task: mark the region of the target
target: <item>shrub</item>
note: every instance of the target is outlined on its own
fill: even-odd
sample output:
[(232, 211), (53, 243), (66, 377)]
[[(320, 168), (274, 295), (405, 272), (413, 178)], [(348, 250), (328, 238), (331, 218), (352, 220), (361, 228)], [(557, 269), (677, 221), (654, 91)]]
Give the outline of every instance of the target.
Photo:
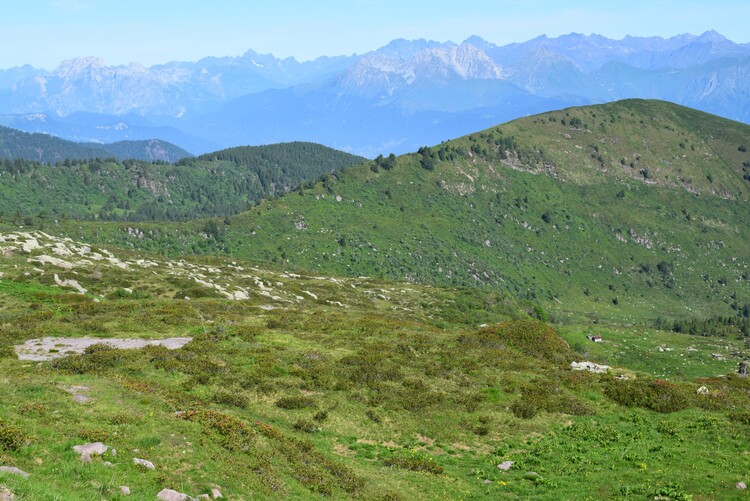
[(313, 422), (309, 420), (305, 419), (299, 419), (293, 425), (294, 429), (307, 433), (313, 433), (319, 431), (318, 426)]
[(316, 407), (317, 405), (316, 401), (312, 398), (300, 395), (295, 396), (291, 396), (283, 397), (279, 399), (275, 402), (275, 405), (280, 408), (289, 410), (294, 409), (299, 409), (312, 407)]
[(0, 420), (0, 448), (11, 451), (17, 451), (29, 443), (29, 437), (24, 433), (22, 429), (12, 424)]
[(413, 471), (429, 473), (435, 475), (439, 475), (444, 472), (444, 468), (440, 465), (435, 463), (432, 458), (420, 455), (415, 455), (411, 456), (399, 456), (387, 458), (383, 461), (386, 466), (397, 467)]
[(219, 390), (214, 394), (212, 399), (215, 403), (232, 406), (240, 408), (246, 408), (249, 404), (249, 399), (245, 394), (237, 390)]
[(605, 385), (605, 394), (619, 404), (630, 407), (640, 407), (663, 413), (670, 413), (685, 409), (694, 404), (695, 395), (691, 388), (664, 380), (640, 379), (624, 381), (612, 379)]

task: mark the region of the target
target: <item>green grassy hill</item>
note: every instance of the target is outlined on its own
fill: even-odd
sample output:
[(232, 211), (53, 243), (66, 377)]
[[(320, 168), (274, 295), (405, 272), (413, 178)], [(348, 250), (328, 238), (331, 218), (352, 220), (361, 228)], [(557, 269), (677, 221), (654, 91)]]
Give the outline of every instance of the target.
[(124, 246), (172, 254), (221, 252), (289, 268), (435, 284), (485, 286), (539, 302), (560, 322), (611, 320), (628, 323), (660, 318), (734, 316), (750, 301), (749, 207), (750, 183), (750, 127), (665, 102), (630, 100), (604, 105), (569, 109), (526, 118), (390, 160), (371, 161), (329, 176), (317, 184), (309, 183), (281, 199), (263, 202), (255, 208), (207, 228), (206, 220), (175, 226), (161, 224), (58, 226), (50, 230)]
[(48, 218), (96, 219), (105, 220), (183, 220), (188, 218), (231, 215), (245, 209), (252, 201), (285, 193), (302, 182), (313, 180), (346, 166), (361, 162), (363, 158), (311, 143), (289, 143), (259, 147), (246, 147), (218, 152), (196, 159), (184, 159), (175, 165), (162, 162), (151, 163), (132, 160), (120, 162), (109, 160), (66, 160), (59, 164), (49, 165), (17, 160), (0, 161), (0, 210), (6, 215), (17, 215), (19, 220), (42, 213)]
[[(731, 375), (743, 341), (683, 335), (654, 337), (640, 328), (604, 332), (605, 343), (582, 347), (579, 332), (558, 332), (526, 315), (530, 305), (483, 288), (446, 288), (358, 278), (267, 270), (234, 258), (172, 259), (60, 239), (37, 232), (1, 232), (0, 243), (0, 465), (22, 469), (27, 478), (0, 469), (0, 489), (30, 500), (152, 499), (165, 487), (196, 497), (218, 488), (226, 499), (623, 499), (745, 498), (735, 483), (749, 481), (749, 380)], [(72, 347), (76, 341), (153, 340), (177, 337), (190, 339), (182, 348), (117, 349), (98, 343), (77, 354)], [(616, 367), (606, 375), (571, 370), (570, 361), (610, 362)], [(113, 449), (84, 462), (73, 447), (96, 442)], [(134, 458), (152, 462), (153, 471), (134, 464)], [(132, 497), (123, 496), (120, 486), (128, 486)], [(657, 340), (666, 348), (654, 354)], [(718, 350), (727, 360), (712, 357)]]
[(46, 134), (36, 133), (29, 133), (14, 129), (0, 126), (0, 159), (6, 159), (13, 160), (17, 159), (45, 163), (51, 163), (62, 162), (66, 160), (85, 160), (99, 158), (114, 158), (120, 160), (133, 159), (147, 161), (175, 162), (183, 158), (192, 156), (187, 151), (171, 143), (155, 139), (148, 140), (122, 141), (108, 144), (90, 143), (80, 143), (66, 140)]

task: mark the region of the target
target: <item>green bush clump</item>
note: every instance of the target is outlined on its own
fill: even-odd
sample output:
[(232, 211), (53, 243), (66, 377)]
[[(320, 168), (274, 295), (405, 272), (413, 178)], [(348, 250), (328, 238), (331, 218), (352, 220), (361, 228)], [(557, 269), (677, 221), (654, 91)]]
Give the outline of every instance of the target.
[(410, 456), (396, 456), (384, 459), (383, 461), (386, 466), (396, 467), (413, 471), (429, 473), (429, 474), (438, 475), (442, 474), (444, 471), (444, 467), (438, 464), (430, 457), (415, 454)]
[(25, 434), (21, 428), (10, 423), (0, 420), (0, 448), (11, 451), (16, 451), (27, 445), (30, 441), (29, 437)]
[(669, 413), (687, 409), (695, 404), (695, 393), (689, 385), (683, 385), (660, 379), (640, 379), (623, 381), (612, 379), (605, 384), (605, 394), (610, 398), (621, 405), (629, 407), (639, 407), (662, 413)]
[(215, 403), (232, 406), (239, 408), (247, 408), (249, 405), (249, 399), (245, 394), (237, 390), (219, 390), (214, 394), (212, 399)]
[(550, 380), (536, 379), (522, 386), (520, 397), (512, 404), (511, 409), (515, 416), (524, 419), (530, 419), (537, 415), (540, 411), (564, 413), (574, 415), (587, 415), (594, 412), (588, 404), (565, 391), (563, 387)]
[(280, 408), (289, 410), (294, 409), (299, 409), (312, 407), (316, 407), (317, 405), (316, 401), (312, 398), (301, 395), (294, 396), (290, 396), (279, 398), (275, 403), (275, 405)]
[(319, 430), (318, 426), (313, 422), (307, 419), (299, 419), (293, 424), (294, 429), (307, 433), (313, 433)]
[(458, 341), (463, 344), (471, 345), (481, 348), (499, 350), (505, 348), (510, 348), (527, 355), (557, 364), (566, 365), (576, 358), (575, 353), (561, 337), (551, 328), (542, 322), (530, 320), (517, 320), (499, 324), (481, 329), (477, 332), (461, 336)]

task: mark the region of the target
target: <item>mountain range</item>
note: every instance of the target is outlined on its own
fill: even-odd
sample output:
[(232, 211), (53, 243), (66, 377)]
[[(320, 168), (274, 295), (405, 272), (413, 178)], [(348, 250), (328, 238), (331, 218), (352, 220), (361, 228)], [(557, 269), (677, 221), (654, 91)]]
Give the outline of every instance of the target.
[(667, 100), (736, 120), (750, 122), (750, 44), (736, 44), (712, 30), (699, 36), (685, 34), (673, 37), (630, 37), (615, 41), (598, 35), (571, 34), (554, 38), (543, 36), (525, 42), (498, 46), (475, 35), (461, 43), (399, 39), (364, 55), (322, 57), (305, 63), (250, 51), (239, 57), (212, 57), (193, 62), (173, 62), (148, 68), (137, 64), (113, 67), (94, 57), (66, 60), (51, 72), (27, 66), (0, 71), (0, 124), (32, 132), (44, 132), (79, 141), (111, 142), (116, 140), (161, 138), (197, 154), (231, 146), (305, 140), (372, 157), (380, 153), (403, 153), (522, 116), (557, 108), (635, 97)]

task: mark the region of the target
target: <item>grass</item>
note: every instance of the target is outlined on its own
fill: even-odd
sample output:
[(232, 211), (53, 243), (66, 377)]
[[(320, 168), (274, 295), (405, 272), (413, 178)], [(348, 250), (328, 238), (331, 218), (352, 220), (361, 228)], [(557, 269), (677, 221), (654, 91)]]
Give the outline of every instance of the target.
[[(557, 331), (530, 317), (526, 305), (479, 289), (454, 289), (360, 279), (289, 274), (225, 260), (180, 262), (149, 256), (154, 265), (141, 268), (130, 261), (144, 256), (117, 251), (116, 258), (129, 265), (128, 280), (152, 292), (139, 299), (107, 295), (121, 286), (117, 265), (87, 264), (69, 256), (78, 277), (99, 301), (67, 302), (50, 293), (48, 301), (0, 290), (1, 297), (13, 300), (3, 313), (0, 359), (0, 399), (10, 404), (0, 408), (0, 462), (29, 471), (31, 479), (2, 475), (0, 481), (23, 499), (56, 499), (63, 491), (68, 499), (119, 499), (119, 485), (128, 485), (135, 496), (149, 498), (166, 486), (196, 496), (217, 486), (226, 497), (238, 499), (358, 498), (363, 499), (528, 499), (642, 498), (662, 495), (737, 498), (736, 481), (746, 481), (749, 422), (743, 411), (750, 402), (750, 388), (742, 377), (713, 377), (733, 370), (734, 362), (713, 360), (714, 343), (725, 343), (732, 352), (735, 341), (656, 332), (646, 328), (567, 324)], [(46, 334), (132, 337), (192, 336), (194, 341), (177, 351), (152, 346), (141, 350), (90, 349), (84, 354), (46, 363), (19, 362), (7, 347)], [(251, 298), (240, 302), (223, 298), (173, 299), (169, 269), (200, 271), (208, 283), (221, 283), (224, 288), (247, 287)], [(585, 358), (617, 365), (631, 380), (570, 371), (568, 361), (581, 359), (580, 344), (591, 331), (603, 335), (604, 344), (586, 344)], [(29, 291), (41, 285), (45, 275), (22, 273), (31, 266), (25, 253), (4, 258), (2, 271), (14, 270)], [(95, 457), (90, 465), (81, 463), (71, 447), (99, 439), (117, 450), (117, 456)], [(668, 348), (671, 386), (664, 386), (660, 362), (647, 356), (662, 341)], [(652, 405), (667, 395), (684, 395), (679, 410)], [(89, 402), (77, 403), (68, 390), (84, 386)], [(682, 354), (690, 353), (706, 365), (679, 366)], [(132, 458), (148, 459), (156, 465), (154, 472), (135, 467)], [(507, 473), (496, 468), (503, 460), (516, 462)], [(38, 235), (41, 254), (50, 241)], [(264, 287), (255, 285), (244, 273), (260, 278)], [(710, 388), (707, 397), (695, 392), (700, 385)]]

